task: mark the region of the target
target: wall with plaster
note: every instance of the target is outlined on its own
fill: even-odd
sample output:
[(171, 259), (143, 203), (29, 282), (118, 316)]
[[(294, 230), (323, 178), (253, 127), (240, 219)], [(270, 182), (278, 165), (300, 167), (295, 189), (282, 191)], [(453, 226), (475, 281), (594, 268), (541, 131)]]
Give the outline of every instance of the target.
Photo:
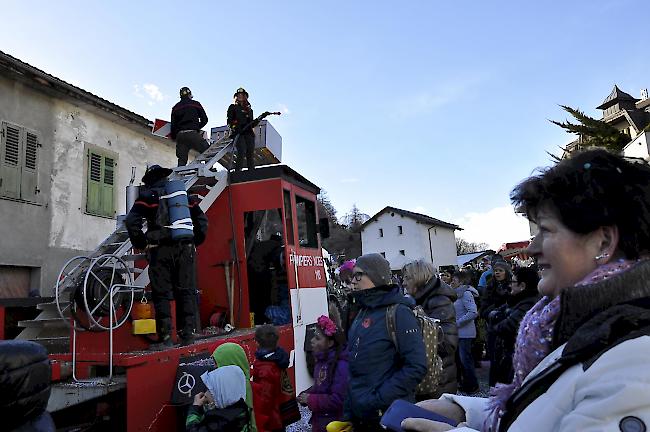
[(10, 265), (28, 267), (32, 269), (31, 290), (42, 295), (51, 295), (54, 282), (63, 263), (72, 256), (81, 255), (92, 250), (116, 228), (115, 218), (106, 218), (85, 213), (86, 146), (105, 149), (116, 154), (118, 164), (115, 171), (115, 197), (117, 215), (125, 213), (125, 189), (131, 177), (131, 167), (136, 167), (136, 185), (140, 180), (147, 165), (157, 163), (167, 167), (176, 165), (175, 149), (172, 142), (153, 136), (143, 127), (130, 124), (96, 108), (73, 100), (63, 100), (34, 89), (15, 81), (0, 77), (0, 121), (6, 121), (31, 129), (37, 133), (41, 144), (38, 164), (40, 193), (36, 204), (0, 198), (0, 213), (2, 220), (0, 231), (2, 242), (0, 249), (0, 266)]

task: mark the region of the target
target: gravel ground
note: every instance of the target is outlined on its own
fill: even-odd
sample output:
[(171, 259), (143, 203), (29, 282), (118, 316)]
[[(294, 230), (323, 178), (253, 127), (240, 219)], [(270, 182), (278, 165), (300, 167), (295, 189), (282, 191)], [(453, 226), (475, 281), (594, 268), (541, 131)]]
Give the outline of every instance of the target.
[(311, 425), (309, 424), (309, 420), (311, 417), (311, 413), (308, 408), (303, 406), (299, 406), (301, 414), (301, 420), (287, 427), (286, 430), (288, 432), (311, 432)]

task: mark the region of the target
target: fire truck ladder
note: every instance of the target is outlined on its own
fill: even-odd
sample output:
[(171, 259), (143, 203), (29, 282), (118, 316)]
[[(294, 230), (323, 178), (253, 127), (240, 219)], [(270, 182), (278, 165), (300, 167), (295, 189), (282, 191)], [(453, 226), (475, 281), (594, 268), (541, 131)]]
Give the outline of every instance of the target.
[[(89, 255), (73, 257), (61, 269), (54, 288), (54, 300), (48, 303), (41, 303), (37, 307), (41, 312), (35, 319), (20, 321), (19, 326), (25, 328), (16, 338), (36, 341), (46, 346), (52, 352), (69, 349), (70, 326), (75, 336), (77, 331), (110, 331), (122, 325), (128, 319), (136, 292), (143, 292), (149, 281), (147, 269), (134, 268), (135, 261), (145, 258), (145, 254), (134, 254), (124, 223), (120, 223), (115, 231), (111, 234)], [(224, 163), (234, 141), (227, 136), (213, 143), (189, 165), (175, 168), (169, 179), (183, 181), (189, 194), (197, 194), (201, 198), (200, 207), (204, 212), (213, 204), (227, 185), (228, 170), (218, 171), (212, 167), (218, 162)]]

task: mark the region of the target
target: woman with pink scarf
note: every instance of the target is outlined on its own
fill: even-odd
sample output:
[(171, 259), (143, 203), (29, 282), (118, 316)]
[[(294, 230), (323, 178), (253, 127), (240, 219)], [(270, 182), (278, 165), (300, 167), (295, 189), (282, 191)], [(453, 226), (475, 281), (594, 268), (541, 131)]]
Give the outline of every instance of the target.
[(535, 257), (541, 274), (538, 289), (542, 297), (525, 316), (520, 325), (513, 361), (515, 374), (513, 383), (492, 388), (490, 398), (476, 398), (445, 394), (440, 399), (421, 402), (421, 406), (455, 420), (457, 427), (421, 419), (405, 419), (402, 425), (405, 430), (428, 432), (439, 431), (562, 431), (647, 431), (650, 423), (650, 306), (650, 167), (644, 163), (633, 163), (602, 149), (584, 151), (524, 181), (513, 190), (511, 197), (514, 206), (538, 226), (538, 232), (528, 249), (529, 255)]

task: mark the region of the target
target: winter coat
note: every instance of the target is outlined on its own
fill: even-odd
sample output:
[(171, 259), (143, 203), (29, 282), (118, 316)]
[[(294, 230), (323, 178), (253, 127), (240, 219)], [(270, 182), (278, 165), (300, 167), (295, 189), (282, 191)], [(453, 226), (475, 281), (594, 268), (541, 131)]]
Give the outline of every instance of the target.
[(481, 318), (487, 320), (490, 312), (506, 303), (508, 296), (509, 289), (510, 289), (508, 280), (498, 281), (493, 277), (492, 277), (481, 297), (479, 314)]
[(477, 287), (480, 292), (484, 292), (488, 285), (491, 280), (493, 273), (493, 271), (491, 267), (490, 267), (482, 273), (479, 279), (478, 285)]
[[(362, 419), (366, 421), (377, 420), (394, 400), (403, 399), (414, 401), (415, 387), (422, 381), (427, 369), (423, 337), (417, 321), (409, 305), (409, 301), (396, 286), (383, 286), (355, 292), (355, 297), (361, 308), (351, 327), (349, 334), (349, 362), (350, 378), (344, 411), (344, 418), (356, 421)], [(386, 317), (388, 305), (398, 304), (396, 311), (396, 335), (399, 351), (395, 346), (388, 332)]]
[(440, 340), (438, 346), (438, 354), (441, 358), (443, 364), (443, 368), (438, 387), (437, 394), (430, 397), (438, 397), (443, 393), (455, 393), (457, 389), (456, 363), (455, 356), (458, 345), (458, 331), (456, 321), (456, 312), (454, 306), (457, 296), (453, 289), (438, 278), (434, 277), (427, 282), (424, 287), (418, 290), (414, 297), (418, 306), (422, 306), (425, 312), (429, 317), (440, 320), (440, 324), (443, 331), (443, 336)]
[(495, 334), (495, 351), (494, 355), (495, 361), (491, 368), (496, 371), (495, 378), (497, 382), (506, 383), (512, 382), (513, 374), (512, 358), (514, 353), (515, 342), (520, 324), (524, 316), (534, 305), (538, 301), (539, 297), (536, 292), (524, 291), (516, 295), (510, 296), (507, 303), (491, 312), (489, 320), (489, 325), (491, 329)]
[[(254, 123), (250, 123), (254, 121), (253, 111), (250, 104), (242, 105), (238, 103), (235, 103), (230, 105), (227, 111), (227, 123), (234, 134), (240, 134), (252, 136), (255, 134), (253, 128), (257, 125)], [(242, 128), (247, 128), (243, 130)]]
[[(126, 217), (125, 224), (128, 234), (133, 246), (139, 249), (143, 249), (149, 244), (157, 244), (172, 243), (171, 238), (163, 238), (161, 227), (156, 221), (160, 195), (164, 193), (164, 187), (167, 178), (158, 181), (149, 186), (142, 187), (139, 195), (133, 206)], [(206, 237), (208, 226), (208, 220), (206, 216), (199, 206), (199, 201), (193, 197), (189, 197), (189, 203), (190, 213), (194, 229), (194, 244), (197, 246), (202, 244)], [(147, 233), (143, 233), (143, 220), (147, 219)]]
[(0, 417), (2, 421), (2, 430), (20, 432), (26, 431), (47, 432), (54, 432), (55, 426), (49, 414), (46, 410), (50, 394), (51, 369), (46, 349), (37, 343), (17, 340), (0, 341)]
[(477, 335), (475, 321), (478, 316), (477, 307), (475, 301), (475, 297), (478, 297), (479, 293), (475, 288), (467, 285), (463, 285), (456, 288), (456, 293), (458, 298), (454, 303), (456, 314), (456, 321), (458, 328), (458, 337), (463, 339), (476, 338)]
[(272, 431), (283, 428), (282, 419), (280, 413), (281, 391), (281, 370), (289, 367), (289, 356), (283, 348), (279, 347), (272, 351), (258, 350), (255, 355), (255, 360), (253, 363), (252, 379), (253, 383), (253, 400), (254, 412), (258, 431), (263, 432)]
[[(646, 430), (650, 422), (650, 368), (650, 262), (645, 259), (626, 271), (598, 282), (566, 289), (562, 292), (560, 312), (554, 328), (553, 343), (554, 349), (525, 379), (523, 386), (510, 397), (505, 414), (499, 426), (499, 431), (520, 432), (556, 432), (637, 431)], [(480, 430), (486, 416), (487, 399), (445, 394), (443, 399), (455, 402), (465, 409), (468, 426), (454, 429), (459, 432)]]
[(332, 349), (323, 353), (315, 353), (316, 361), (314, 372), (314, 385), (306, 391), (309, 394), (307, 404), (312, 414), (310, 422), (313, 432), (322, 432), (326, 431), (326, 427), (330, 422), (341, 419), (343, 415), (343, 406), (348, 386), (348, 357), (347, 350), (343, 349), (339, 354), (336, 362), (336, 349)]
[(171, 137), (174, 141), (179, 131), (186, 130), (200, 130), (207, 124), (208, 118), (203, 107), (199, 102), (188, 97), (184, 97), (172, 108), (171, 117)]
[(206, 410), (202, 407), (193, 405), (189, 408), (186, 423), (186, 432), (249, 432), (249, 417), (251, 414), (244, 400), (242, 398), (240, 401), (228, 407), (222, 408), (214, 408)]

